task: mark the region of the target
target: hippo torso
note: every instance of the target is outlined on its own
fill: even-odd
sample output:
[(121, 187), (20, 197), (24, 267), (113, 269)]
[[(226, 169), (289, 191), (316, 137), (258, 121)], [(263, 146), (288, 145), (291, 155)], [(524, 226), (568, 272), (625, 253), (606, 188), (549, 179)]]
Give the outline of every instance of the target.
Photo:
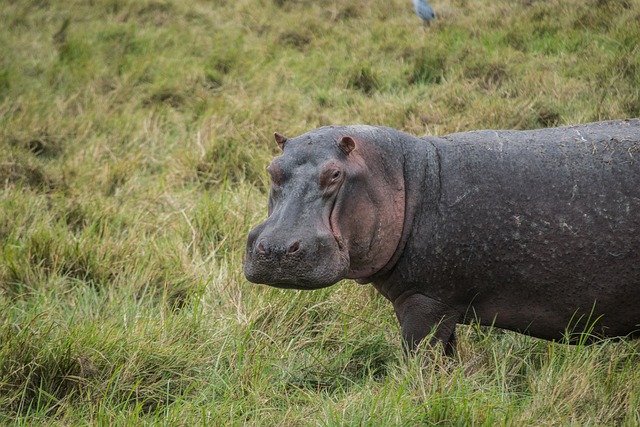
[[(245, 271), (250, 280), (277, 286), (308, 288), (321, 287), (346, 277), (371, 284), (393, 303), (406, 341), (413, 346), (435, 329), (434, 340), (453, 345), (455, 341), (455, 324), (476, 321), (548, 339), (560, 339), (569, 331), (590, 331), (599, 336), (620, 336), (634, 334), (640, 327), (640, 121), (635, 119), (531, 131), (476, 131), (436, 137), (415, 138), (389, 128), (365, 127), (323, 128), (284, 143), (283, 158), (293, 154), (301, 165), (322, 157), (321, 165), (334, 161), (345, 177), (325, 214), (305, 212), (305, 201), (319, 186), (288, 194), (285, 203), (270, 202), (272, 215), (249, 235)], [(288, 224), (287, 236), (299, 234), (298, 246), (306, 249), (297, 262), (286, 254), (279, 260), (255, 248)], [(273, 267), (286, 261), (288, 269), (303, 264), (306, 271), (333, 259), (349, 263), (327, 281), (307, 278), (302, 270), (294, 274), (254, 273), (257, 264)], [(318, 244), (323, 255), (314, 252), (313, 230), (323, 229), (338, 242), (333, 250), (325, 243)], [(270, 220), (284, 216), (284, 205), (294, 218), (280, 223)], [(354, 223), (358, 230), (356, 237), (348, 234)], [(360, 236), (368, 234), (377, 236), (369, 241)], [(305, 179), (318, 180), (312, 172)]]

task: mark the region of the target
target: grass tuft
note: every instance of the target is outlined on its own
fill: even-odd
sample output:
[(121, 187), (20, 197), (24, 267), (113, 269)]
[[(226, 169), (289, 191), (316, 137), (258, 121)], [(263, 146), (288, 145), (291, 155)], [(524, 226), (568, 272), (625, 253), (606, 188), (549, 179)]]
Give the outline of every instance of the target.
[(356, 69), (352, 70), (348, 78), (347, 87), (353, 89), (359, 90), (366, 95), (370, 95), (379, 89), (380, 85), (380, 80), (376, 73), (368, 66), (358, 66)]

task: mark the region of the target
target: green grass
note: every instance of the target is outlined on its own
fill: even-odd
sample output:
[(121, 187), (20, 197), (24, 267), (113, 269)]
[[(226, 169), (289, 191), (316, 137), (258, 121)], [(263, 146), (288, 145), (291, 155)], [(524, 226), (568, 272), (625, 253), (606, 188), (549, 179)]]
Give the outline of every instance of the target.
[(611, 340), (595, 346), (569, 346), (476, 327), (460, 327), (458, 353), (452, 360), (426, 348), (423, 353), (433, 361), (423, 366), (421, 357), (404, 359), (392, 306), (367, 287), (348, 282), (315, 292), (282, 291), (248, 284), (241, 273), (246, 232), (266, 216), (267, 163), (278, 152), (272, 132), (294, 136), (321, 125), (360, 123), (387, 125), (418, 135), (488, 128), (533, 128), (640, 116), (640, 2), (636, 0), (432, 1), (439, 18), (424, 31), (409, 1), (307, 0), (172, 1), (168, 0), (19, 1), (0, 0), (0, 231), (0, 424), (13, 425), (488, 425), (640, 425), (640, 351), (636, 342)]

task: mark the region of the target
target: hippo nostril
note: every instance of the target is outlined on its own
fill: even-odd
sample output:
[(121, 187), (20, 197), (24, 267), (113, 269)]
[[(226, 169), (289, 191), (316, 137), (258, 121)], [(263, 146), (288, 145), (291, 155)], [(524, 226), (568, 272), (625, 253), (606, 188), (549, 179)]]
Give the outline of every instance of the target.
[(300, 247), (300, 243), (297, 241), (296, 241), (289, 247), (287, 252), (288, 254), (292, 254), (298, 251)]
[(258, 252), (263, 253), (263, 254), (267, 252), (267, 251), (261, 241), (257, 246), (257, 248)]

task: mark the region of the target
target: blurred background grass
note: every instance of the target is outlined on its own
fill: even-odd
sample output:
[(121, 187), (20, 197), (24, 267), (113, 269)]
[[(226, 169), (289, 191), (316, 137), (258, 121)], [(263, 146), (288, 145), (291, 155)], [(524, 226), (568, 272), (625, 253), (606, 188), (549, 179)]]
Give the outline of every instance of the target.
[(636, 342), (608, 342), (596, 347), (558, 345), (510, 333), (461, 326), (459, 354), (453, 361), (432, 353), (433, 362), (423, 369), (419, 360), (403, 360), (393, 308), (368, 288), (349, 282), (317, 292), (282, 291), (248, 284), (241, 273), (246, 231), (266, 216), (267, 164), (277, 150), (271, 135), (275, 130), (293, 137), (321, 125), (363, 123), (390, 126), (418, 135), (491, 128), (525, 129), (640, 116), (640, 2), (636, 0), (459, 0), (431, 2), (438, 17), (426, 31), (408, 1), (312, 0), (164, 0), (0, 1), (0, 310), (0, 422), (7, 424), (90, 425), (407, 425), (440, 423), (446, 425), (640, 425), (640, 365)]

